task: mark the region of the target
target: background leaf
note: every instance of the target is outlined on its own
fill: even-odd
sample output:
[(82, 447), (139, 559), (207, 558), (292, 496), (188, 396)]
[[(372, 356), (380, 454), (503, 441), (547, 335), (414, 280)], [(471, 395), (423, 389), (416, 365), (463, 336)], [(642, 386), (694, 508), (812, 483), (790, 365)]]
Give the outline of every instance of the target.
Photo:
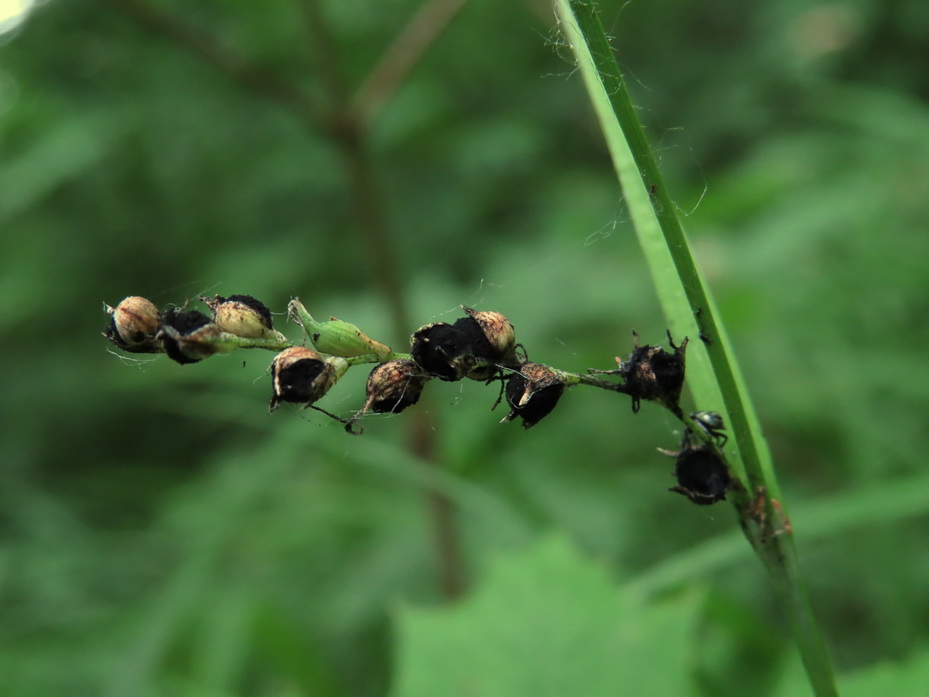
[(493, 563), (470, 599), (454, 607), (440, 610), (399, 610), (398, 682), (391, 694), (397, 697), (414, 697), (437, 694), (495, 697), (522, 694), (551, 696), (569, 693), (600, 697), (631, 689), (642, 694), (694, 694), (687, 664), (701, 602), (697, 593), (641, 604), (617, 588), (602, 566), (584, 558), (561, 537), (540, 538), (530, 549)]

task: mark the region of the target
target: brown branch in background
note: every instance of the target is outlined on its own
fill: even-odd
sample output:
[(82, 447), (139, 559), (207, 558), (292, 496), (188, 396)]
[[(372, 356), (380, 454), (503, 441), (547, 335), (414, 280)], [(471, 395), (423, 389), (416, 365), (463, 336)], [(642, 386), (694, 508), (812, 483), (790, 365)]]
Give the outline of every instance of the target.
[(352, 106), (359, 120), (365, 123), (373, 123), (381, 110), (426, 51), (438, 38), (467, 0), (427, 0), (410, 20), (404, 29), (393, 41), (355, 95)]
[(321, 126), (318, 106), (298, 88), (271, 71), (251, 62), (211, 36), (157, 6), (143, 0), (102, 0), (128, 16), (140, 25), (189, 51), (227, 75), (248, 90), (259, 94), (283, 106), (314, 127)]
[[(316, 55), (319, 76), (327, 91), (329, 100), (328, 110), (313, 102), (295, 85), (240, 55), (211, 36), (145, 0), (104, 0), (142, 26), (190, 52), (227, 75), (245, 89), (277, 103), (295, 115), (314, 132), (322, 131), (339, 150), (345, 163), (349, 186), (356, 208), (371, 275), (389, 309), (394, 336), (408, 336), (411, 329), (398, 266), (372, 163), (368, 153), (362, 114), (353, 109), (338, 64), (328, 26), (316, 0), (301, 0)], [(465, 0), (433, 0), (434, 8), (421, 11), (404, 33), (413, 46), (403, 51), (397, 48), (397, 57), (386, 56), (369, 81), (371, 91), (371, 115), (383, 104), (428, 45), (447, 23)], [(440, 588), (445, 596), (451, 598), (460, 595), (464, 588), (464, 571), (453, 502), (436, 490), (426, 490), (425, 499), (434, 534)], [(435, 427), (428, 410), (420, 410), (411, 426), (410, 451), (420, 459), (439, 467), (435, 445)], [(375, 90), (375, 79), (385, 82)]]
[[(301, 0), (320, 76), (327, 89), (331, 103), (330, 132), (345, 161), (372, 274), (390, 311), (395, 336), (407, 336), (411, 330), (399, 267), (393, 247), (387, 219), (376, 182), (373, 166), (367, 151), (365, 123), (361, 121), (361, 114), (352, 109), (345, 83), (337, 62), (336, 50), (325, 19), (317, 0)], [(425, 489), (424, 496), (433, 532), (439, 587), (445, 597), (454, 598), (460, 596), (465, 586), (465, 575), (454, 503), (438, 490)], [(419, 459), (436, 467), (440, 466), (435, 441), (435, 424), (428, 410), (420, 409), (410, 426), (409, 450)]]

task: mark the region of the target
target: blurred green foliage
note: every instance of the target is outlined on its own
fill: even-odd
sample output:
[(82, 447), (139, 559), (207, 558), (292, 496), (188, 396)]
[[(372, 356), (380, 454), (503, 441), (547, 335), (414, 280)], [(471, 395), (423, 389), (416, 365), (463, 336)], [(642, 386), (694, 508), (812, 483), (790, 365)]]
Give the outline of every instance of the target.
[[(267, 411), (269, 354), (245, 352), (182, 368), (163, 357), (119, 358), (105, 344), (101, 304), (139, 293), (161, 305), (211, 293), (256, 295), (278, 313), (297, 294), (317, 316), (335, 315), (400, 348), (361, 233), (342, 155), (325, 134), (134, 19), (115, 2), (43, 3), (0, 45), (0, 286), (3, 290), (0, 474), (0, 696), (281, 697), (416, 694), (415, 684), (440, 685), (449, 650), (531, 676), (534, 661), (569, 661), (563, 672), (583, 695), (605, 646), (585, 646), (570, 603), (599, 627), (589, 638), (612, 642), (609, 604), (639, 588), (645, 604), (633, 614), (644, 634), (635, 652), (617, 639), (615, 676), (634, 669), (630, 694), (650, 694), (650, 677), (684, 676), (680, 695), (803, 695), (804, 683), (764, 576), (725, 505), (701, 510), (668, 493), (670, 462), (654, 450), (677, 443), (673, 420), (647, 405), (634, 417), (625, 398), (577, 387), (532, 431), (497, 423), (496, 389), (478, 384), (431, 384), (420, 408), (433, 414), (440, 470), (415, 458), (406, 447), (412, 415), (366, 418), (361, 439), (314, 412)], [(929, 485), (921, 465), (929, 440), (926, 426), (929, 223), (929, 11), (920, 0), (830, 2), (610, 2), (601, 9), (742, 364), (774, 452), (816, 609), (850, 694), (914, 694), (927, 665)], [(543, 2), (499, 3), (471, 0), (431, 47), (370, 129), (369, 147), (410, 312), (417, 324), (456, 318), (460, 304), (505, 312), (532, 358), (566, 369), (607, 368), (630, 350), (630, 329), (656, 344), (665, 330), (592, 113)], [(302, 88), (325, 111), (325, 95), (299, 3), (159, 1), (157, 6)], [(359, 85), (420, 3), (323, 2), (349, 92)], [(439, 590), (426, 487), (452, 499), (473, 594), (448, 609)], [(361, 405), (365, 371), (356, 368), (321, 405), (346, 416)], [(532, 618), (549, 603), (560, 604), (542, 627), (575, 642), (532, 648)], [(515, 604), (519, 589), (499, 589), (501, 567), (537, 596)], [(490, 620), (524, 629), (509, 645), (489, 631)], [(544, 557), (552, 530), (565, 550)], [(601, 596), (602, 618), (588, 606)]]

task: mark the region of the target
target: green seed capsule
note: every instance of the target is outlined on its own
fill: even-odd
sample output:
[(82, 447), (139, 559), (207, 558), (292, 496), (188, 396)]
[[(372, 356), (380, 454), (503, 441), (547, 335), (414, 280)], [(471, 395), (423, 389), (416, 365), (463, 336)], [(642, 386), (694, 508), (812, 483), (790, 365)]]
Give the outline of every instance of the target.
[(371, 339), (356, 326), (347, 322), (334, 318), (321, 322), (315, 320), (298, 299), (293, 299), (289, 306), (290, 314), (303, 326), (317, 350), (333, 356), (348, 357), (372, 354), (381, 360), (386, 360), (391, 352), (390, 347)]

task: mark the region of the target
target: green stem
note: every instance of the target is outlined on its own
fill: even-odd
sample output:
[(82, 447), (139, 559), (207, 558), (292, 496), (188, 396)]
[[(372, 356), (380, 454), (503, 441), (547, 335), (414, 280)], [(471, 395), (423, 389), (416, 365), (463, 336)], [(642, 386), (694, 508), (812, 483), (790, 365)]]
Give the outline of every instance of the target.
[(282, 335), (278, 338), (252, 338), (242, 337), (225, 332), (220, 332), (215, 338), (203, 342), (213, 344), (219, 347), (221, 351), (230, 351), (241, 348), (244, 349), (251, 349), (255, 348), (276, 351), (280, 351), (294, 345)]
[(565, 36), (573, 50), (601, 124), (627, 204), (669, 324), (674, 331), (702, 338), (689, 353), (688, 382), (698, 404), (724, 413), (737, 447), (730, 460), (738, 478), (749, 485), (735, 488), (730, 494), (744, 533), (769, 572), (787, 612), (811, 684), (819, 697), (836, 696), (831, 661), (812, 615), (800, 575), (792, 532), (781, 499), (769, 452), (721, 322), (692, 255), (671, 198), (603, 29), (594, 3), (584, 0), (555, 0), (556, 10)]

